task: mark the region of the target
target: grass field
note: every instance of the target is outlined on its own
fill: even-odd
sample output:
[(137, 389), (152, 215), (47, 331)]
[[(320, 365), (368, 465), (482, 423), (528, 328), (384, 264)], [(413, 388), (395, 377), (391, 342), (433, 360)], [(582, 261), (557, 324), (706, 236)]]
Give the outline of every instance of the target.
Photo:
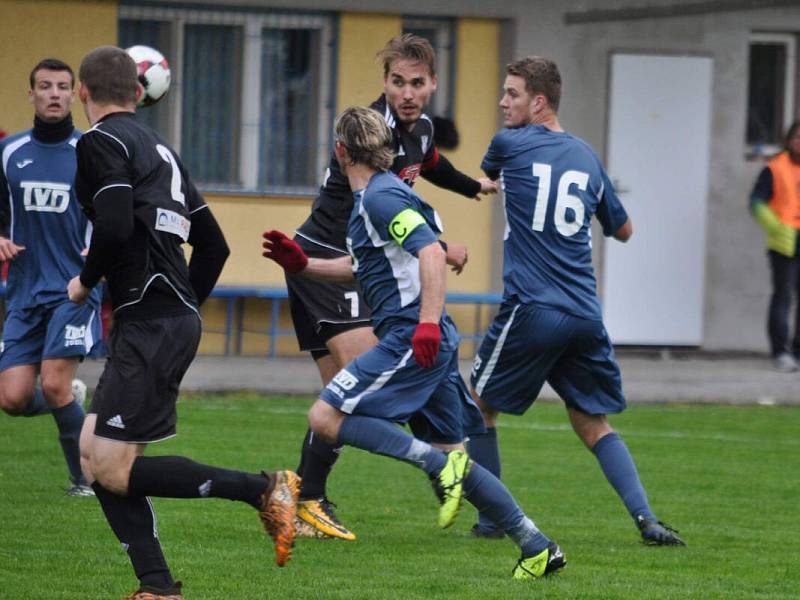
[[(689, 545), (685, 548), (653, 548), (640, 545), (637, 532), (591, 456), (573, 436), (560, 405), (544, 402), (524, 417), (502, 419), (499, 429), (506, 482), (536, 524), (561, 544), (570, 563), (561, 574), (544, 581), (514, 582), (509, 576), (518, 552), (509, 540), (474, 540), (469, 535), (475, 511), (467, 506), (452, 529), (443, 532), (436, 527), (436, 503), (424, 474), (409, 466), (351, 449), (345, 451), (331, 478), (330, 495), (340, 505), (339, 515), (359, 536), (355, 543), (299, 539), (291, 562), (284, 570), (274, 566), (272, 550), (251, 508), (224, 500), (155, 500), (162, 542), (175, 577), (184, 581), (187, 599), (327, 598), (486, 599), (530, 597), (567, 598), (797, 598), (800, 593), (800, 554), (798, 516), (800, 490), (800, 408), (662, 405), (633, 407), (613, 421), (634, 454), (656, 514), (678, 528)], [(51, 418), (15, 419), (0, 418), (0, 599), (119, 599), (137, 586), (126, 558), (92, 498), (67, 498), (58, 487), (67, 482)], [(186, 396), (180, 405), (179, 437), (153, 447), (152, 453), (183, 454), (204, 462), (251, 470), (296, 467), (309, 399), (232, 396)]]

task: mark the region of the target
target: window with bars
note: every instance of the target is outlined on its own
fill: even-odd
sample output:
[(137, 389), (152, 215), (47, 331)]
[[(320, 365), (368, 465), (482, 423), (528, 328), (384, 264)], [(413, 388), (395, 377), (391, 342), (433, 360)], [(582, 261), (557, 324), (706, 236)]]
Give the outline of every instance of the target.
[(785, 133), (795, 115), (796, 43), (796, 36), (784, 34), (752, 34), (750, 42), (747, 119), (746, 128), (746, 142), (751, 153), (757, 155), (774, 153), (782, 146)]
[(122, 47), (140, 44), (156, 47), (168, 58), (172, 71), (172, 87), (166, 98), (156, 105), (138, 110), (139, 118), (162, 134), (177, 149), (197, 184), (206, 190), (254, 192), (278, 194), (315, 194), (327, 160), (332, 113), (333, 31), (331, 18), (325, 15), (268, 13), (255, 10), (207, 10), (183, 8), (163, 8), (129, 3), (120, 7), (119, 42)]
[(454, 118), (454, 87), (453, 83), (455, 70), (455, 29), (453, 20), (445, 18), (405, 17), (403, 21), (403, 33), (411, 33), (427, 39), (431, 44), (436, 52), (437, 90), (432, 97), (428, 112), (433, 115), (450, 119)]

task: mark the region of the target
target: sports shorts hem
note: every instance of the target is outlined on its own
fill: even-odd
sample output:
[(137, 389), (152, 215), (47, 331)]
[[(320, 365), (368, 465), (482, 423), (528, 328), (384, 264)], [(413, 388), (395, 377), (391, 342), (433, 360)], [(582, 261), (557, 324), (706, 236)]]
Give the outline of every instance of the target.
[[(121, 439), (110, 437), (106, 435), (101, 435), (94, 433), (93, 434), (95, 437), (107, 440), (121, 443), (136, 444), (150, 444), (165, 441), (171, 438), (176, 437), (177, 433), (173, 433), (166, 436), (155, 439), (149, 440), (135, 440)], [(97, 414), (95, 413), (86, 413), (89, 414)]]

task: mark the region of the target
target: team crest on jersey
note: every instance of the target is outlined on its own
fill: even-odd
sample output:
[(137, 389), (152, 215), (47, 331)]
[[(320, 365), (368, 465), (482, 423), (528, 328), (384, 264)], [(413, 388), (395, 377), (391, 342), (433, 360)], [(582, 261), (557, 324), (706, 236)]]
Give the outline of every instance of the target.
[(55, 182), (29, 181), (21, 181), (20, 185), (23, 190), (23, 206), (26, 211), (64, 213), (69, 206), (71, 185), (67, 184)]
[(420, 137), (421, 141), (421, 146), (423, 154), (426, 154), (429, 143), (430, 138), (426, 135), (423, 135)]
[(409, 165), (404, 168), (398, 173), (398, 177), (402, 180), (408, 185), (412, 185), (417, 176), (420, 174), (421, 168), (421, 163)]
[(65, 347), (85, 345), (86, 328), (85, 324), (81, 326), (65, 325), (64, 341)]
[(158, 208), (155, 227), (156, 230), (167, 232), (179, 236), (185, 242), (188, 240), (191, 224), (189, 220), (177, 213), (166, 209)]

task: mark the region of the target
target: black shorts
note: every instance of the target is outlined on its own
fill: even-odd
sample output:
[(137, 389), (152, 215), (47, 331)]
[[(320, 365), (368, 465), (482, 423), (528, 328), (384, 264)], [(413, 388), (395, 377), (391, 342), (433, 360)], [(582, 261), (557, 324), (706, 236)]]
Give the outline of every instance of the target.
[[(324, 351), (328, 340), (338, 334), (353, 329), (371, 326), (371, 312), (365, 301), (361, 290), (357, 283), (333, 283), (310, 279), (301, 275), (286, 273), (287, 288), (292, 318), (300, 349), (304, 351)], [(294, 238), (311, 258), (338, 258), (345, 255), (341, 252), (318, 245), (300, 236)]]
[(108, 340), (109, 354), (105, 367), (93, 396), (89, 412), (97, 415), (95, 436), (132, 443), (155, 442), (174, 436), (176, 432), (176, 403), (180, 383), (195, 355), (200, 340), (201, 326), (199, 316), (193, 314), (144, 320), (121, 320), (114, 324)]

